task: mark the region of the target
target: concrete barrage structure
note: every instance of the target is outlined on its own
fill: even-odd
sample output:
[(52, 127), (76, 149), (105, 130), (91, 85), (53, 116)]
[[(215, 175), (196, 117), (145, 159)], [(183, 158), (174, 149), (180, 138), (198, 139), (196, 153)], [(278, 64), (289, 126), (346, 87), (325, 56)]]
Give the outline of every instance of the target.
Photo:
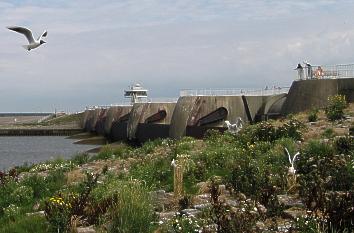
[(140, 142), (144, 142), (148, 140), (152, 140), (158, 138), (164, 138), (169, 137), (169, 130), (172, 117), (176, 103), (166, 102), (161, 102), (157, 103), (138, 103), (134, 104), (132, 109), (130, 113), (129, 119), (127, 123), (127, 136), (128, 140)]
[(226, 119), (232, 123), (240, 116), (245, 123), (250, 123), (282, 115), (304, 111), (314, 108), (322, 108), (326, 106), (328, 97), (337, 94), (345, 95), (349, 102), (354, 102), (354, 78), (342, 78), (340, 79), (321, 79), (299, 80), (293, 82), (288, 93), (281, 92), (275, 93), (268, 90), (260, 95), (244, 92), (242, 94), (226, 95), (191, 95), (181, 96), (176, 103), (166, 102), (142, 103), (136, 103), (132, 106), (115, 106), (106, 108), (87, 109), (83, 115), (83, 119), (82, 126), (86, 131), (95, 132), (109, 137), (112, 141), (127, 140), (141, 142), (158, 138), (163, 138), (170, 137), (176, 139), (186, 136), (191, 136), (199, 138), (204, 136), (205, 132), (209, 129), (215, 129), (221, 131), (227, 130), (224, 124)]

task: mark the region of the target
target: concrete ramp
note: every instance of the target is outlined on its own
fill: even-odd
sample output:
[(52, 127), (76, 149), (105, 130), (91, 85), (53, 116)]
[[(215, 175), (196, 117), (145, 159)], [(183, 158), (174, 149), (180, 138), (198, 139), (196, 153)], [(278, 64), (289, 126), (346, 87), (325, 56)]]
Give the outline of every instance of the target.
[(130, 113), (129, 119), (127, 123), (127, 133), (128, 139), (133, 141), (144, 142), (148, 140), (153, 140), (157, 138), (165, 138), (169, 136), (169, 129), (172, 116), (176, 103), (135, 103)]
[(343, 78), (341, 79), (329, 79), (307, 80), (298, 80), (293, 82), (286, 99), (282, 108), (282, 114), (287, 115), (285, 114), (296, 113), (303, 111), (310, 110), (314, 108), (325, 108), (328, 102), (328, 97), (333, 95), (340, 94), (346, 95), (348, 101), (353, 102), (354, 100), (354, 78)]

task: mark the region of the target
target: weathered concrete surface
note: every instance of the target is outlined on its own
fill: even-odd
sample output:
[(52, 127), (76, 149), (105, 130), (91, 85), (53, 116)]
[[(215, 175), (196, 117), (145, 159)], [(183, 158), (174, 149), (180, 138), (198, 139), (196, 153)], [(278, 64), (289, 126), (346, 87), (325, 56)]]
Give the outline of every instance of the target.
[(107, 112), (106, 121), (105, 120), (104, 131), (105, 135), (110, 135), (113, 122), (117, 121), (122, 116), (129, 113), (131, 111), (132, 107), (133, 106), (113, 106), (115, 107), (110, 107)]
[(123, 121), (117, 120), (112, 123), (112, 125), (111, 130), (109, 135), (109, 139), (114, 142), (117, 141), (125, 141), (128, 139), (127, 130), (127, 121)]
[[(173, 112), (176, 105), (176, 103), (137, 103), (133, 105), (127, 125), (127, 135), (129, 140), (138, 140), (139, 142), (143, 142), (149, 139), (153, 140), (158, 137), (161, 138), (168, 137), (169, 126), (171, 121)], [(166, 111), (166, 116), (162, 119), (155, 122), (147, 123), (146, 120), (150, 117), (159, 112), (160, 111)]]
[(95, 109), (94, 112), (90, 127), (90, 131), (92, 132), (96, 132), (96, 125), (98, 121), (102, 111), (104, 111), (104, 109), (98, 108), (99, 109)]
[(328, 97), (332, 95), (339, 94), (346, 95), (348, 101), (353, 103), (354, 99), (354, 78), (349, 78), (345, 79), (330, 79), (308, 80), (298, 80), (293, 82), (288, 94), (286, 101), (284, 103), (282, 110), (282, 114), (286, 115), (290, 113), (295, 113), (308, 110), (315, 108), (322, 108), (326, 106), (328, 101)]
[(94, 118), (95, 110), (86, 110), (83, 118), (83, 125), (84, 131), (89, 132), (91, 131), (91, 126)]
[(174, 112), (172, 116), (169, 133), (170, 138), (179, 138), (185, 135), (186, 133), (186, 128), (188, 120), (198, 97), (194, 96), (185, 96), (179, 98), (175, 107)]
[[(185, 96), (179, 98), (171, 121), (171, 125), (169, 134), (171, 138), (178, 139), (185, 135), (190, 136), (194, 136), (198, 137), (210, 128), (224, 128), (224, 120), (229, 120), (232, 124), (238, 118), (236, 117), (241, 117), (245, 121), (247, 121), (247, 115), (245, 110), (244, 103), (241, 96)], [(210, 124), (206, 126), (198, 126), (199, 119), (220, 108), (224, 106), (228, 113), (225, 119), (221, 121), (215, 122)]]
[[(281, 110), (285, 100), (286, 100), (287, 95), (288, 94), (284, 93), (283, 94), (279, 94), (267, 96), (258, 96), (256, 104), (256, 107), (254, 111), (257, 111), (256, 114), (252, 115), (254, 117), (253, 120), (258, 121), (262, 120), (266, 120), (266, 119), (279, 116), (281, 114)], [(259, 99), (259, 98), (262, 98), (262, 105)]]
[(105, 135), (105, 131), (104, 130), (105, 128), (105, 124), (107, 116), (108, 109), (102, 109), (99, 114), (95, 127), (95, 132), (99, 135), (103, 135), (103, 136)]
[[(271, 107), (287, 94), (279, 94), (281, 95), (263, 96), (188, 96), (180, 97), (175, 108), (171, 122), (169, 134), (171, 138), (177, 139), (185, 136), (202, 137), (208, 129), (214, 129), (222, 131), (226, 130), (224, 123), (225, 120), (229, 120), (233, 124), (239, 116), (245, 122), (253, 122), (260, 116), (267, 115)], [(227, 115), (223, 118), (209, 124), (199, 125), (200, 119), (221, 108), (225, 108), (227, 111)]]

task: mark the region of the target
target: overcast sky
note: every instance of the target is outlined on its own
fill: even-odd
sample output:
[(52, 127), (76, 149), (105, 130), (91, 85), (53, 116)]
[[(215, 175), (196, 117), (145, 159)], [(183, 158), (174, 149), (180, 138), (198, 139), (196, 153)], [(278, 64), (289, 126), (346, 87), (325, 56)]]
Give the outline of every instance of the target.
[[(38, 0), (0, 0), (0, 112), (19, 111), (52, 111), (56, 110), (75, 111), (81, 110), (90, 105), (118, 103), (123, 100), (123, 90), (134, 82), (139, 82), (149, 89), (151, 97), (178, 97), (180, 89), (193, 88), (262, 88), (268, 85), (289, 86), (296, 75), (294, 69), (298, 63), (306, 60), (314, 64), (341, 64), (354, 63), (354, 1), (343, 1), (285, 0), (279, 1), (193, 0)], [(47, 43), (36, 49), (29, 52), (20, 47), (28, 42), (23, 36), (5, 28), (13, 25), (25, 26), (31, 29), (36, 37), (45, 30), (48, 30)]]

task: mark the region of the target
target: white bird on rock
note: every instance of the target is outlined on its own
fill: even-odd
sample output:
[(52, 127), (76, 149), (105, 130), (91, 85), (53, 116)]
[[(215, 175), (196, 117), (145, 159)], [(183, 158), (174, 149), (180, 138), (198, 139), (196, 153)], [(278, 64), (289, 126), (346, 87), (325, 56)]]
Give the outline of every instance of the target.
[(289, 168), (288, 173), (292, 175), (295, 175), (296, 171), (294, 165), (296, 159), (299, 154), (300, 156), (300, 153), (298, 152), (295, 154), (293, 158), (291, 158), (291, 156), (288, 150), (286, 149), (288, 148), (284, 148), (288, 156), (289, 160), (291, 166)]
[(243, 127), (243, 121), (241, 117), (238, 117), (235, 124), (231, 124), (230, 121), (226, 120), (225, 123), (227, 127), (229, 132), (233, 134), (237, 134)]
[(42, 38), (47, 36), (47, 31), (45, 31), (40, 35), (38, 39), (34, 39), (32, 32), (28, 29), (24, 27), (14, 26), (10, 26), (12, 27), (6, 27), (10, 30), (23, 34), (27, 39), (29, 43), (28, 45), (23, 45), (24, 48), (29, 51), (32, 49), (34, 49), (45, 43), (46, 43)]

